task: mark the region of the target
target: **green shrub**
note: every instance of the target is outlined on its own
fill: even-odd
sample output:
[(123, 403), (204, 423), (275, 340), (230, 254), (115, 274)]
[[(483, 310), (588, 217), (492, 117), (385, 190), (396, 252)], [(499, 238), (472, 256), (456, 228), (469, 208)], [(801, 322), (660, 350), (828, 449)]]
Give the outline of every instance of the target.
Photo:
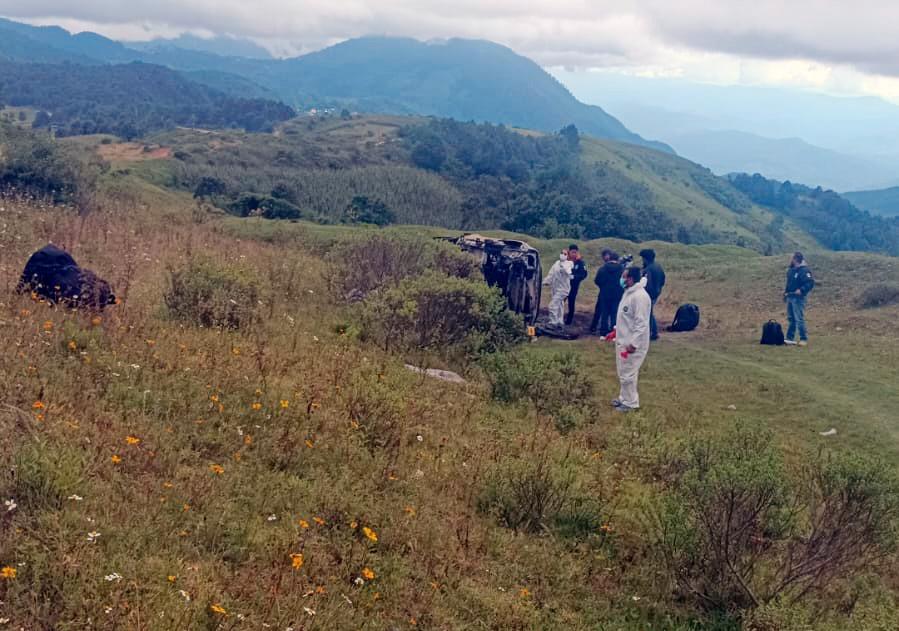
[(384, 202), (378, 199), (370, 199), (365, 196), (355, 196), (345, 210), (341, 219), (343, 223), (362, 224), (370, 224), (383, 227), (396, 221), (396, 217), (394, 212), (388, 208)]
[(198, 258), (190, 261), (181, 268), (169, 270), (168, 286), (164, 294), (164, 302), (169, 312), (174, 318), (204, 327), (239, 328), (250, 325), (255, 320), (258, 301), (258, 282), (251, 273), (246, 270), (221, 265), (205, 258)]
[(251, 193), (243, 193), (234, 201), (229, 204), (228, 208), (230, 212), (242, 217), (255, 216), (260, 216), (267, 219), (301, 219), (304, 215), (300, 208), (285, 200), (264, 195), (258, 195)]
[(769, 433), (739, 427), (720, 438), (696, 440), (689, 444), (684, 472), (652, 511), (653, 548), (679, 593), (708, 609), (736, 611), (780, 601), (790, 605), (822, 592), (836, 582), (849, 579), (875, 567), (896, 545), (899, 516), (899, 481), (893, 468), (881, 461), (848, 453), (811, 459), (803, 470), (789, 472)]
[(363, 334), (386, 350), (403, 352), (416, 351), (429, 351), (445, 357), (463, 356), (468, 358), (509, 348), (524, 337), (523, 327), (520, 317), (507, 309), (505, 299), (496, 288), (491, 288), (482, 282), (452, 277), (435, 272), (429, 272), (422, 276), (404, 280), (397, 286), (372, 295), (365, 303), (363, 318)]
[(429, 270), (437, 271), (459, 278), (480, 278), (478, 259), (449, 244), (420, 237), (380, 232), (375, 234), (349, 238), (335, 244), (333, 250), (337, 265), (328, 275), (330, 290), (339, 300), (356, 301), (364, 299), (369, 293), (383, 288), (396, 286), (405, 278), (418, 276)]
[(0, 189), (9, 189), (48, 199), (53, 203), (72, 204), (84, 210), (89, 205), (99, 169), (97, 165), (90, 164), (71, 149), (59, 144), (44, 133), (23, 130), (7, 125), (0, 125)]
[(491, 473), (478, 500), (478, 508), (481, 512), (494, 515), (501, 525), (514, 530), (534, 533), (548, 529), (562, 513), (571, 500), (575, 477), (573, 469), (554, 465), (544, 454), (535, 461), (529, 458), (517, 459), (504, 463)]
[(876, 284), (865, 289), (861, 294), (858, 300), (858, 306), (863, 309), (879, 308), (899, 303), (899, 285), (891, 284)]
[(510, 353), (500, 354), (486, 358), (482, 364), (490, 383), (493, 398), (504, 403), (530, 402), (539, 413), (553, 417), (560, 430), (569, 429), (581, 420), (594, 395), (594, 384), (584, 367), (581, 356), (572, 352), (545, 353), (537, 349), (524, 349)]

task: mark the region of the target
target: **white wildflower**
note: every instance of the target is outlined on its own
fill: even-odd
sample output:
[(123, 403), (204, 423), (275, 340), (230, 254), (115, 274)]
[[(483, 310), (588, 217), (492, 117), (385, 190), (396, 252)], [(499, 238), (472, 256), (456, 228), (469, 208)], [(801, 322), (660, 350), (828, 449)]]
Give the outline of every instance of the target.
[(97, 539), (101, 536), (101, 533), (96, 531), (92, 531), (92, 532), (87, 533), (87, 541), (91, 543), (95, 543)]
[(10, 512), (13, 511), (17, 508), (17, 504), (14, 499), (9, 499), (4, 502), (4, 506), (6, 507), (6, 512)]
[(272, 522), (276, 521), (279, 518), (274, 514), (272, 514), (267, 517), (267, 521)]
[(68, 496), (67, 500), (78, 501), (83, 501), (83, 497), (76, 494), (75, 494)]
[(107, 582), (120, 581), (123, 577), (119, 574), (116, 572), (112, 572), (114, 573), (109, 574), (104, 577)]

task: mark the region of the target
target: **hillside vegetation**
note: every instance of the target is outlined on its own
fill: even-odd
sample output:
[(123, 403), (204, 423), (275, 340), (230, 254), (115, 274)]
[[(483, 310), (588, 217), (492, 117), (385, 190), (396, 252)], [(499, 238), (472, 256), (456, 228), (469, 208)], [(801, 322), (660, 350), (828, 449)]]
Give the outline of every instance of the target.
[[(859, 254), (819, 254), (812, 258), (820, 283), (811, 300), (813, 344), (808, 350), (766, 349), (756, 345), (760, 322), (779, 313), (784, 260), (732, 246), (654, 244), (671, 280), (658, 310), (664, 322), (682, 300), (703, 305), (702, 330), (655, 345), (641, 379), (644, 412), (622, 419), (606, 403), (616, 390), (612, 352), (591, 338), (570, 344), (541, 339), (523, 347), (477, 274), (476, 262), (430, 240), (441, 228), (373, 229), (220, 217), (197, 212), (189, 194), (168, 192), (127, 173), (104, 181), (88, 213), (8, 197), (0, 200), (0, 340), (0, 379), (11, 386), (0, 395), (0, 601), (0, 615), (16, 627), (54, 629), (100, 625), (121, 629), (394, 628), (578, 629), (875, 630), (896, 628), (899, 583), (892, 548), (899, 511), (895, 462), (899, 451), (894, 326), (898, 306), (861, 310), (852, 306), (871, 283), (863, 269), (899, 273), (895, 259)], [(111, 281), (122, 302), (99, 316), (57, 308), (11, 292), (28, 254), (50, 240)], [(746, 588), (714, 556), (720, 543), (701, 521), (726, 517), (715, 508), (737, 491), (764, 509), (740, 536), (726, 562), (738, 564)], [(402, 364), (456, 368), (468, 381), (456, 386), (411, 372)], [(603, 239), (582, 244), (591, 264), (604, 246), (634, 252), (638, 244)], [(529, 239), (549, 258), (566, 242)], [(583, 321), (596, 296), (587, 283), (577, 319)], [(820, 564), (821, 573), (802, 574), (807, 563)], [(818, 435), (834, 426), (836, 438)]]
[(463, 229), (505, 228), (548, 237), (593, 238), (606, 234), (635, 239), (661, 239), (694, 243), (729, 242), (771, 252), (812, 242), (789, 221), (776, 221), (775, 214), (753, 205), (744, 195), (703, 168), (666, 153), (581, 136), (572, 128), (559, 135), (524, 134), (501, 127), (408, 117), (354, 116), (350, 117), (304, 117), (281, 126), (273, 136), (225, 132), (209, 133), (185, 130), (154, 136), (151, 143), (171, 148), (175, 160), (127, 166), (128, 170), (159, 184), (191, 192), (237, 214), (266, 214), (255, 210), (270, 197), (289, 204), (267, 214), (339, 223), (352, 199), (362, 196), (385, 203), (400, 223), (430, 224)]
[(85, 66), (70, 64), (59, 65), (0, 62), (0, 103), (16, 106), (27, 106), (41, 110), (33, 122), (34, 128), (46, 128), (52, 125), (58, 134), (64, 136), (105, 133), (130, 139), (177, 126), (227, 128), (235, 127), (253, 131), (271, 131), (274, 125), (295, 116), (294, 110), (280, 103), (259, 99), (234, 98), (200, 84), (189, 81), (177, 73), (162, 67), (139, 63), (111, 66)]

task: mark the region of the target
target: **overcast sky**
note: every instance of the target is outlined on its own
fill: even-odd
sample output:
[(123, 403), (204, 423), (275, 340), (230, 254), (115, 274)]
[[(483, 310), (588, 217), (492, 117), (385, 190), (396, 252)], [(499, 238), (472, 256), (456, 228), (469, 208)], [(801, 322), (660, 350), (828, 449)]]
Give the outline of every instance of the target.
[(482, 38), (500, 42), (550, 68), (605, 69), (644, 75), (678, 76), (710, 82), (794, 85), (837, 93), (882, 95), (899, 103), (899, 2), (893, 0), (598, 0), (453, 0), (251, 0), (0, 0), (0, 15), (41, 24), (56, 23), (74, 31), (91, 30), (119, 39), (147, 39), (189, 32), (205, 35), (220, 33), (251, 38), (281, 55), (307, 52), (353, 37), (369, 34), (411, 36), (422, 39), (456, 37)]

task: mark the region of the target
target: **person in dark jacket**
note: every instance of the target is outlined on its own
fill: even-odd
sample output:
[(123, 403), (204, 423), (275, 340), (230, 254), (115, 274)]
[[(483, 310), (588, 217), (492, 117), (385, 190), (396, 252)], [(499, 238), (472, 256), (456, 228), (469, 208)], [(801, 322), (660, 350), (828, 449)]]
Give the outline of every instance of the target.
[(624, 291), (619, 282), (625, 267), (619, 262), (619, 255), (613, 251), (607, 249), (602, 252), (603, 264), (598, 270), (594, 281), (599, 289), (599, 293), (590, 332), (605, 337), (615, 328), (618, 307)]
[(583, 259), (580, 255), (578, 247), (575, 243), (568, 247), (569, 261), (573, 262), (571, 284), (571, 289), (568, 298), (568, 308), (565, 320), (565, 325), (571, 325), (573, 321), (577, 296), (580, 284), (588, 275), (587, 267)]
[(799, 338), (798, 346), (806, 346), (808, 342), (807, 330), (805, 318), (805, 309), (807, 297), (815, 285), (815, 280), (802, 252), (796, 252), (793, 256), (787, 271), (784, 298), (787, 305), (788, 327), (785, 341), (786, 345), (797, 345), (795, 337), (798, 328)]
[(656, 262), (656, 252), (652, 249), (645, 249), (640, 252), (640, 255), (643, 260), (643, 276), (647, 281), (645, 289), (650, 296), (652, 303), (652, 310), (650, 318), (650, 338), (653, 342), (659, 338), (657, 322), (654, 315), (654, 308), (661, 294), (666, 281), (665, 273), (661, 265)]

